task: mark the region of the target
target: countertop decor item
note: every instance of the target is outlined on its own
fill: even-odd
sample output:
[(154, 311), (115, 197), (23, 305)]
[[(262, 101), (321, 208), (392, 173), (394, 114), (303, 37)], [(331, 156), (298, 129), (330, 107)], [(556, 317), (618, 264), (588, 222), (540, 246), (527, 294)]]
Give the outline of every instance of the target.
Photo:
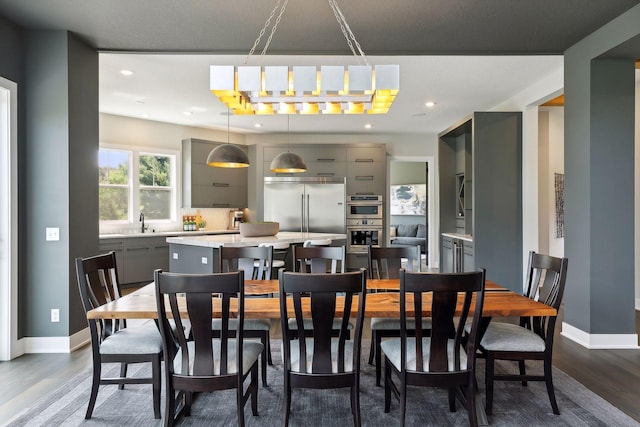
[(240, 223), (240, 234), (244, 237), (250, 237), (273, 236), (279, 233), (279, 222), (270, 222), (254, 223), (246, 222), (244, 223)]
[(259, 58), (268, 58), (265, 54), (281, 20), (288, 2), (286, 1), (280, 6), (282, 0), (278, 0), (249, 52), (243, 66), (223, 65), (210, 65), (210, 90), (216, 96), (236, 114), (386, 114), (399, 90), (399, 65), (388, 64), (371, 66), (338, 5), (336, 0), (329, 0), (329, 4), (350, 49), (358, 65), (338, 66), (264, 66), (247, 65), (263, 35), (269, 33)]

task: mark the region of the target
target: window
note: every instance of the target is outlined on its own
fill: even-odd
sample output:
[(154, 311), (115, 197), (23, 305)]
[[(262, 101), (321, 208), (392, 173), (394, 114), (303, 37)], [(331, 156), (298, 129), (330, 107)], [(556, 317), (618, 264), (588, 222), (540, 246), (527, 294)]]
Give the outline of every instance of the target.
[(102, 147), (99, 152), (99, 215), (101, 223), (121, 224), (126, 223), (137, 223), (140, 213), (144, 213), (146, 220), (162, 222), (175, 221), (177, 217), (176, 208), (177, 204), (176, 179), (176, 155), (172, 154), (135, 150)]

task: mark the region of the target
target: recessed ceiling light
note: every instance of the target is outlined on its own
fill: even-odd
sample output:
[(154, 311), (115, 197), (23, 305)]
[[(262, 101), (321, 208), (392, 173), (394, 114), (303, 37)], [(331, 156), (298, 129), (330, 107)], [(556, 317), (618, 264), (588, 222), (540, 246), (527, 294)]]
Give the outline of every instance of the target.
[(142, 116), (140, 117), (144, 118), (148, 118), (149, 116), (149, 115), (145, 113), (140, 115)]
[(193, 113), (194, 112), (188, 111), (184, 111), (183, 114), (187, 116), (191, 116)]
[(256, 128), (260, 128), (264, 125), (261, 123), (255, 123), (254, 126)]
[(425, 103), (426, 107), (431, 108), (435, 106), (436, 104), (436, 103), (432, 101), (429, 101)]
[(145, 104), (145, 101), (143, 99), (139, 99), (135, 101), (136, 103), (141, 104)]
[(367, 129), (371, 129), (373, 126), (372, 124), (368, 123), (363, 126)]
[(130, 76), (134, 74), (133, 70), (123, 69), (119, 72), (123, 75), (126, 76)]

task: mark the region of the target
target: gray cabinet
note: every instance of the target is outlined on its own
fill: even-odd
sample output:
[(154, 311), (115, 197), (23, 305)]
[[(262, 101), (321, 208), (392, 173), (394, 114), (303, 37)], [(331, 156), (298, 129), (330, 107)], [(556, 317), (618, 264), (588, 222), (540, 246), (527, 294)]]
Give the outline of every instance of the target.
[(460, 238), (449, 235), (442, 235), (442, 240), (441, 253), (442, 261), (440, 271), (447, 273), (458, 272), (467, 272), (475, 270), (474, 251), (474, 246), (473, 241), (469, 241), (466, 237)]
[[(477, 268), (486, 268), (487, 278), (515, 291), (521, 291), (523, 274), (522, 221), (522, 116), (520, 112), (476, 112), (468, 118), (439, 134), (438, 152), (440, 197), (440, 232), (473, 235), (472, 242), (463, 242), (459, 256), (462, 271)], [(441, 256), (441, 267), (449, 264), (448, 253), (444, 248), (444, 238)]]
[(182, 197), (183, 207), (200, 208), (210, 208), (214, 207), (225, 208), (229, 207), (240, 208), (247, 206), (248, 168), (221, 168), (211, 167), (206, 164), (207, 157), (211, 150), (221, 144), (209, 141), (194, 139), (184, 139), (182, 143), (182, 160), (183, 190)]
[(455, 251), (452, 238), (447, 236), (442, 236), (441, 262), (440, 267), (440, 271), (446, 273), (451, 273), (455, 271), (454, 269)]
[(376, 145), (374, 146), (351, 146), (347, 147), (347, 194), (381, 194), (383, 195), (387, 193), (386, 184), (386, 145)]
[(167, 236), (150, 237), (135, 237), (120, 239), (101, 239), (99, 245), (99, 249), (102, 254), (113, 250), (116, 254), (116, 260), (121, 284), (126, 284), (153, 281), (153, 270), (158, 269), (169, 270), (169, 246), (166, 242)]

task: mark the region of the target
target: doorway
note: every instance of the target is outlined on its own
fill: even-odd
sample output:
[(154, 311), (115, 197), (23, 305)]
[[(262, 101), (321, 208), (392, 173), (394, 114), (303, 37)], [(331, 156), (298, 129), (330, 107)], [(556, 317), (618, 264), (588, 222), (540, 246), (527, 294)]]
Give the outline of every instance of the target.
[[(386, 208), (386, 235), (391, 237), (395, 227), (402, 224), (421, 224), (425, 226), (426, 236), (425, 248), (423, 255), (423, 262), (430, 269), (437, 269), (439, 265), (439, 253), (437, 247), (437, 232), (436, 227), (435, 186), (434, 173), (435, 169), (433, 157), (427, 156), (422, 157), (418, 156), (409, 157), (403, 156), (395, 156), (390, 158), (388, 180), (389, 185), (387, 194), (385, 196), (388, 201)], [(403, 210), (394, 205), (394, 192), (407, 190), (403, 186), (408, 185), (410, 191), (419, 193), (418, 199), (424, 197), (424, 208), (418, 207), (417, 209)]]
[(0, 77), (0, 360), (9, 360), (18, 356), (17, 341), (17, 214), (17, 144), (16, 140), (17, 118), (17, 85), (13, 82)]

